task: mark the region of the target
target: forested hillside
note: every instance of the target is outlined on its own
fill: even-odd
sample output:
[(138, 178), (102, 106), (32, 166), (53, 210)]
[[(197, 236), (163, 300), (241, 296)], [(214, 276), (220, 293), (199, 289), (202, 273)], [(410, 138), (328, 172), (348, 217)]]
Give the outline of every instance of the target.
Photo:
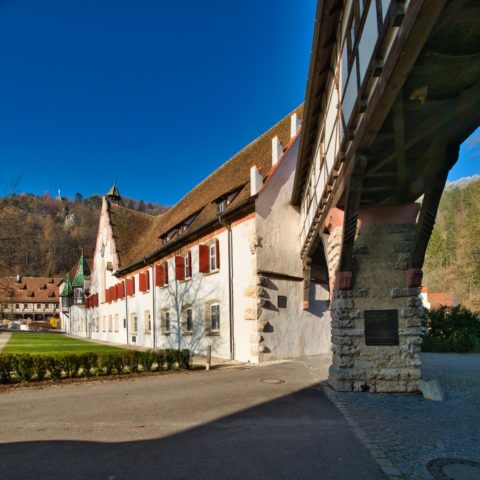
[[(73, 201), (65, 198), (54, 198), (48, 195), (39, 196), (30, 194), (14, 194), (0, 199), (0, 275), (14, 275), (18, 273), (24, 275), (62, 275), (71, 268), (78, 258), (82, 248), (87, 256), (94, 252), (100, 211), (102, 200), (100, 196), (92, 196), (85, 199), (79, 192)], [(126, 199), (122, 203), (129, 208), (154, 215), (166, 210), (161, 205)]]
[(448, 186), (442, 196), (436, 223), (427, 251), (425, 266), (425, 285), (432, 291), (453, 291), (457, 301), (474, 310), (480, 310), (480, 178), (476, 178), (471, 182), (464, 181)]

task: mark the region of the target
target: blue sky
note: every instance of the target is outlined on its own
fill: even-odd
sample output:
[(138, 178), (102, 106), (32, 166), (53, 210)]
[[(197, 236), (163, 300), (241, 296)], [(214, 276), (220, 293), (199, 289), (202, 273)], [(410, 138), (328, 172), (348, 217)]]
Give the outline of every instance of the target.
[[(63, 196), (73, 196), (78, 190), (84, 195), (106, 192), (116, 177), (122, 195), (171, 205), (237, 151), (303, 102), (313, 29), (316, 0), (216, 0), (172, 2), (153, 0), (81, 0), (0, 0), (0, 53), (2, 74), (0, 78), (0, 179), (5, 183), (21, 175), (18, 191), (55, 194), (59, 187)], [(478, 142), (472, 141), (470, 147), (461, 150), (468, 162), (460, 161), (451, 179), (479, 172)]]

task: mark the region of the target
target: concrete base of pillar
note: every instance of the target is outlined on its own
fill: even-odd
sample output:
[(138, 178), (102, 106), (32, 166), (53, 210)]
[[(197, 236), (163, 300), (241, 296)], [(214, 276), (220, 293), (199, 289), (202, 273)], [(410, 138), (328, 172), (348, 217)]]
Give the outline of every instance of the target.
[[(334, 292), (332, 302), (332, 344), (333, 358), (329, 376), (329, 383), (337, 391), (402, 392), (413, 392), (418, 390), (418, 382), (421, 378), (419, 353), (421, 349), (421, 341), (420, 330), (423, 314), (419, 296), (421, 288), (405, 288), (406, 271), (408, 267), (408, 257), (414, 233), (414, 224), (395, 224), (367, 225), (363, 224), (355, 241), (354, 250), (354, 267), (351, 290), (338, 290)], [(369, 310), (394, 310), (394, 316), (398, 318), (398, 345), (367, 345), (365, 334), (365, 312)]]

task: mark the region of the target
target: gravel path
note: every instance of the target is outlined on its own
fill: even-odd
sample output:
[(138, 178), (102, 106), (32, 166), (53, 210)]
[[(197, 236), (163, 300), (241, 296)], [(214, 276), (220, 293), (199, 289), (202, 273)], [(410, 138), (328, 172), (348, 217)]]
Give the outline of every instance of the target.
[(4, 347), (5, 347), (9, 340), (12, 334), (13, 333), (7, 332), (0, 332), (0, 353), (1, 353)]

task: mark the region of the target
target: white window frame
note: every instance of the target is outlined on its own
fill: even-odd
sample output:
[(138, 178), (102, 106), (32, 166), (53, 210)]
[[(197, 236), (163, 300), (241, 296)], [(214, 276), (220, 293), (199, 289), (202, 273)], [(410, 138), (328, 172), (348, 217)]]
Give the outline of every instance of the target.
[(192, 270), (190, 265), (189, 264), (189, 256), (188, 251), (184, 256), (183, 254), (184, 260), (184, 276), (185, 280), (190, 279), (191, 277), (191, 272)]
[[(210, 305), (210, 330), (213, 332), (219, 332), (220, 330), (220, 305), (219, 303), (215, 303)], [(214, 317), (213, 313), (214, 307), (217, 307), (218, 323), (218, 327), (216, 328), (213, 327), (213, 317)]]
[(118, 332), (119, 330), (119, 314), (115, 314), (114, 317), (114, 332)]
[(107, 321), (106, 316), (103, 316), (102, 319), (102, 332), (106, 332), (106, 327)]
[(138, 317), (135, 311), (130, 314), (131, 328), (131, 334), (133, 335), (137, 335), (138, 333)]
[[(192, 333), (193, 331), (193, 308), (189, 307), (185, 309), (185, 331), (188, 333)], [(189, 324), (188, 319), (188, 312), (190, 312), (191, 328), (192, 329), (188, 329)]]
[(145, 310), (144, 313), (144, 328), (145, 334), (151, 334), (152, 330), (152, 322), (151, 313), (149, 310)]
[(213, 272), (217, 270), (217, 251), (216, 244), (215, 242), (210, 245), (209, 246), (209, 266), (210, 272)]
[(170, 313), (169, 311), (165, 311), (163, 314), (164, 318), (164, 329), (165, 333), (169, 334), (170, 332)]
[(113, 320), (112, 315), (109, 315), (108, 318), (108, 332), (112, 332), (113, 330)]

